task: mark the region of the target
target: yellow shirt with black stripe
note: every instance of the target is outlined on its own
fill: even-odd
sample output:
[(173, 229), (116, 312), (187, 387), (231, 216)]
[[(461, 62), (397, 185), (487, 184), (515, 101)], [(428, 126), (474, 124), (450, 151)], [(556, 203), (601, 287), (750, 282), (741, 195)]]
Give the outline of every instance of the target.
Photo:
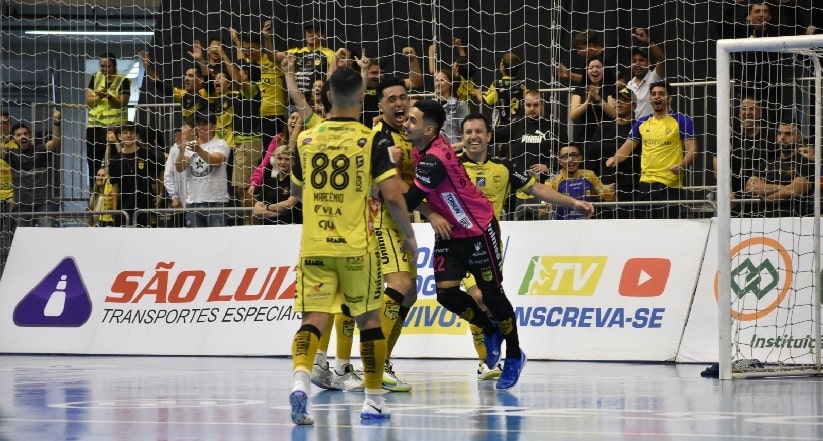
[(489, 157), (485, 162), (480, 163), (472, 161), (464, 152), (459, 157), (474, 185), (489, 199), (494, 209), (495, 216), (500, 219), (507, 196), (513, 191), (524, 192), (529, 191), (536, 182), (534, 178), (516, 170), (510, 161), (502, 159)]
[[(407, 141), (404, 135), (381, 119), (372, 129), (376, 134), (376, 139), (391, 146), (398, 146), (402, 152), (401, 163), (397, 166), (401, 179), (410, 185), (414, 182), (415, 174), (413, 158), (413, 145)], [(381, 208), (375, 218), (375, 228), (381, 228), (385, 227), (398, 229), (398, 227), (396, 223), (390, 215), (387, 208), (381, 204)]]
[(268, 57), (268, 54), (263, 54), (259, 64), (261, 73), (261, 77), (258, 85), (261, 95), (261, 100), (260, 115), (264, 117), (281, 116), (285, 116), (288, 103), (288, 97), (285, 82), (285, 74), (275, 62)]
[(387, 146), (375, 144), (375, 134), (357, 120), (349, 118), (331, 118), (311, 129), (305, 130), (297, 138), (297, 151), (291, 177), (293, 183), (302, 187), (303, 217), (300, 257), (361, 256), (367, 251), (376, 250), (376, 241), (367, 202), (372, 186), (396, 175), (396, 170), (390, 160)]

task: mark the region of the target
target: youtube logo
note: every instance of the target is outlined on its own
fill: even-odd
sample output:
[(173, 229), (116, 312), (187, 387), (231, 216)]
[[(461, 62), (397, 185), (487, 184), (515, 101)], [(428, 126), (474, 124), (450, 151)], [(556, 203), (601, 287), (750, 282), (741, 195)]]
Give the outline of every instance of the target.
[(664, 258), (631, 258), (625, 263), (620, 280), (619, 287), (619, 294), (622, 296), (635, 297), (653, 297), (661, 295), (664, 291), (667, 283), (671, 268), (671, 260)]

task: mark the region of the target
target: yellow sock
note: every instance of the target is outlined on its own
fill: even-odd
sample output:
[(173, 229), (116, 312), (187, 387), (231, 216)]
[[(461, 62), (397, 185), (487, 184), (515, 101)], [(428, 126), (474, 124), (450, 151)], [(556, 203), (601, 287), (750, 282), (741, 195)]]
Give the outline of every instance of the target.
[(382, 386), (383, 371), (386, 358), (386, 354), (387, 350), (386, 341), (379, 328), (365, 330), (361, 330), (360, 347), (361, 360), (363, 365), (365, 389), (367, 393), (371, 390), (380, 390)]
[(398, 322), (400, 322), (400, 327), (403, 324), (399, 317), (400, 313), (401, 304), (388, 295), (384, 295), (384, 303), (380, 317), (381, 327), (383, 335), (388, 337), (387, 348), (390, 346), (393, 347), (400, 333), (399, 329), (393, 337), (393, 331)]
[[(470, 323), (470, 330), (473, 341), (474, 347), (478, 355), (478, 357), (481, 362), (485, 362), (487, 355), (485, 344), (483, 329)], [(489, 368), (494, 368), (490, 366)]]
[(387, 358), (390, 358), (390, 355), (397, 342), (398, 339), (404, 325), (404, 321), (402, 318), (398, 318), (395, 322), (387, 338)]
[(335, 358), (348, 360), (351, 358), (351, 354), (353, 343), (353, 337), (355, 325), (355, 321), (354, 319), (343, 314), (337, 314), (335, 318), (334, 326), (336, 334), (336, 349)]
[[(326, 328), (322, 334), (319, 340), (318, 346), (318, 350), (328, 353), (328, 349), (330, 342), (331, 333), (332, 331), (331, 326), (326, 326)], [(335, 316), (335, 321), (337, 316), (341, 315), (339, 314)]]
[[(302, 370), (311, 373), (312, 367), (316, 353), (318, 349), (319, 338), (317, 334), (311, 330), (305, 327), (301, 327), (294, 336), (292, 348), (293, 371)], [(310, 328), (316, 331), (316, 328), (312, 327)]]

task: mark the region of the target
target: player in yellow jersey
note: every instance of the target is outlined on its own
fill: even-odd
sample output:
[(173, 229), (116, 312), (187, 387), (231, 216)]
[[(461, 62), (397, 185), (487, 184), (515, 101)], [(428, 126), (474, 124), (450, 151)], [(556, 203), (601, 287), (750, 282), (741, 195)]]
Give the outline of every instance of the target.
[[(521, 191), (533, 196), (537, 199), (550, 203), (568, 207), (586, 217), (591, 217), (595, 210), (589, 202), (579, 201), (556, 191), (552, 188), (539, 182), (524, 172), (516, 170), (510, 161), (492, 157), (488, 154), (488, 145), (491, 140), (492, 132), (491, 123), (481, 114), (474, 113), (467, 116), (462, 125), (464, 148), (460, 158), (471, 180), (491, 202), (496, 216), (500, 221), (506, 197), (511, 193)], [(475, 348), (479, 358), (477, 373), (479, 380), (489, 380), (498, 378), (503, 370), (500, 365), (486, 366), (487, 353), (484, 338), (483, 330), (475, 325), (470, 326)], [(487, 311), (482, 300), (482, 293), (471, 273), (467, 275), (463, 280), (463, 284), (482, 310)]]
[(294, 424), (313, 424), (313, 419), (307, 412), (312, 363), (322, 331), (327, 327), (331, 315), (341, 312), (344, 306), (354, 318), (360, 331), (360, 350), (365, 376), (365, 399), (360, 415), (362, 419), (387, 419), (390, 414), (381, 392), (382, 370), (386, 354), (386, 341), (380, 326), (379, 316), (382, 305), (382, 281), (378, 251), (367, 202), (373, 183), (380, 192), (393, 217), (404, 234), (403, 249), (416, 257), (417, 245), (402, 193), (403, 188), (389, 157), (389, 146), (384, 143), (376, 143), (374, 134), (359, 122), (363, 96), (362, 80), (356, 71), (341, 68), (330, 77), (330, 87), (335, 116), (299, 136), (292, 177), (292, 194), (302, 200), (304, 208), (304, 220), (297, 273), (295, 309), (302, 313), (301, 327), (294, 336), (292, 349), (294, 386), (290, 394), (291, 417)]
[[(349, 314), (335, 314), (333, 327), (337, 332), (337, 350), (335, 356), (336, 365), (334, 369), (330, 369), (327, 357), (327, 353), (333, 326), (328, 326), (321, 336), (311, 373), (311, 382), (321, 388), (331, 390), (362, 391), (364, 387), (364, 383), (361, 377), (356, 373), (350, 362), (350, 355), (352, 347), (355, 321)], [(323, 117), (315, 113), (305, 96), (298, 88), (295, 72), (296, 55), (286, 54), (281, 64), (289, 96), (295, 104), (296, 110), (305, 123), (306, 130), (316, 126), (324, 121)], [(321, 101), (323, 101), (324, 113), (331, 118), (332, 110), (328, 95), (328, 82), (325, 82), (321, 90)], [(294, 149), (296, 145), (296, 137), (288, 142), (295, 143), (290, 148)]]

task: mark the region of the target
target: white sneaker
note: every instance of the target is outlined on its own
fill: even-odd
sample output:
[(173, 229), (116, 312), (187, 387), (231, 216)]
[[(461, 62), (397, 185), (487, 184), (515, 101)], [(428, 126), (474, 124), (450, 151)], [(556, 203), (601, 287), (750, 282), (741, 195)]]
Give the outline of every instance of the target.
[(289, 397), (291, 408), (291, 418), (294, 424), (301, 425), (312, 425), (314, 422), (313, 418), (307, 413), (308, 401), (308, 397), (305, 391), (296, 390), (291, 392)]
[(340, 390), (332, 384), (332, 373), (327, 362), (322, 365), (315, 363), (313, 366), (311, 376), (311, 383), (320, 388), (328, 390)]
[(373, 400), (366, 398), (362, 407), (360, 417), (363, 419), (375, 420), (390, 419), (391, 413), (385, 401), (380, 404), (378, 404)]
[(477, 378), (480, 380), (491, 380), (499, 378), (502, 372), (502, 364), (498, 362), (494, 369), (489, 369), (485, 362), (480, 362), (477, 369)]
[(364, 390), (364, 380), (356, 374), (352, 365), (351, 364), (347, 364), (344, 369), (344, 374), (338, 374), (335, 368), (331, 373), (331, 386), (335, 389), (351, 392), (362, 391)]
[(412, 386), (397, 377), (393, 370), (393, 366), (390, 360), (387, 359), (385, 363), (382, 384), (382, 389), (384, 389), (393, 392), (408, 392), (412, 390)]

